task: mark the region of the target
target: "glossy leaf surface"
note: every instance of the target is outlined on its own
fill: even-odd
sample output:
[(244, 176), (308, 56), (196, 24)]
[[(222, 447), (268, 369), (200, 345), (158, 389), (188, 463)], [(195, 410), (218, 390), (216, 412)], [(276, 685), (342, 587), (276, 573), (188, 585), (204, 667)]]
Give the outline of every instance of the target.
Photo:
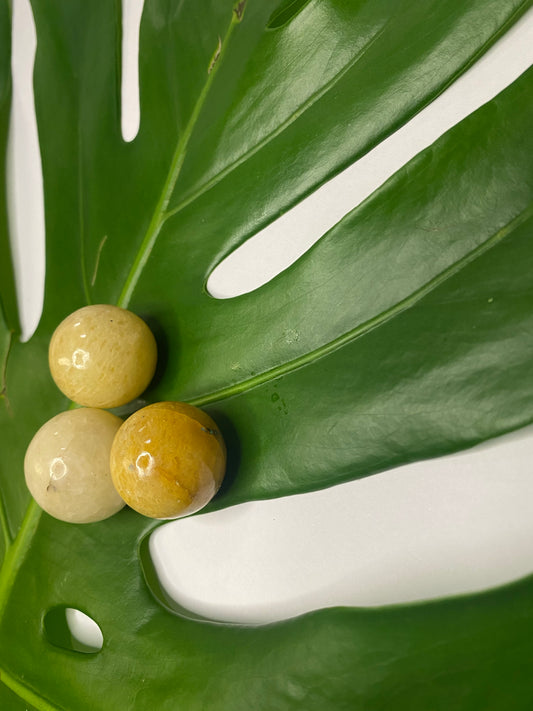
[[(277, 29), (265, 28), (278, 3), (244, 3), (147, 1), (141, 32), (141, 130), (131, 145), (120, 138), (120, 4), (33, 0), (38, 36), (35, 87), (44, 176), (47, 236), (47, 278), (44, 313), (37, 333), (28, 344), (10, 343), (15, 317), (0, 326), (0, 351), (7, 364), (0, 418), (3, 449), (1, 472), (3, 529), (7, 543), (0, 579), (0, 656), (1, 702), (17, 711), (20, 697), (40, 709), (133, 709), (235, 711), (253, 709), (477, 709), (531, 709), (533, 693), (527, 660), (531, 634), (531, 579), (481, 595), (425, 604), (373, 610), (329, 609), (261, 628), (222, 625), (174, 614), (153, 599), (138, 554), (154, 523), (127, 510), (102, 523), (74, 526), (54, 521), (29, 502), (22, 475), (23, 452), (37, 427), (67, 405), (50, 380), (46, 357), (49, 335), (63, 316), (88, 301), (126, 304), (150, 321), (160, 341), (161, 369), (146, 399), (187, 399), (206, 407), (223, 429), (231, 454), (228, 481), (212, 507), (320, 488), (412, 460), (453, 451), (532, 421), (533, 271), (532, 71), (413, 160), (343, 220), (293, 266), (257, 292), (218, 302), (204, 292), (207, 276), (226, 254), (407, 120), (455, 79), (531, 2), (477, 0), (431, 3), (431, 10), (411, 2), (309, 2)], [(58, 605), (77, 608), (98, 622), (105, 638), (102, 652), (87, 656), (52, 646), (43, 634), (43, 616)], [(14, 304), (12, 279), (1, 277), (1, 297), (8, 320)], [(0, 86), (9, 87), (8, 55), (2, 47)], [(6, 126), (9, 94), (0, 91), (0, 126)], [(0, 31), (7, 38), (9, 17), (3, 4)], [(4, 225), (1, 264), (10, 264)]]

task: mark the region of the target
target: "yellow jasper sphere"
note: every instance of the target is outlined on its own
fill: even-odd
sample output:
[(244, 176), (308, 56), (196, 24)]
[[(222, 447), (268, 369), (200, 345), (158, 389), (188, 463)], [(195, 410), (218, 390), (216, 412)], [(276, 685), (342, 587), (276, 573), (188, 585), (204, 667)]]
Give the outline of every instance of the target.
[(73, 312), (59, 324), (52, 337), (49, 349), (49, 365), (52, 376), (57, 386), (68, 398), (81, 405), (100, 408), (112, 408), (128, 403), (140, 395), (146, 388), (154, 375), (157, 358), (157, 349), (154, 336), (144, 321), (130, 311), (111, 305), (90, 305)]
[(46, 422), (36, 433), (27, 449), (24, 464), (26, 483), (36, 502), (48, 513), (58, 519), (72, 523), (85, 523), (99, 521), (113, 515), (125, 505), (113, 486), (109, 465), (110, 450), (115, 436), (122, 423), (121, 419), (106, 411), (92, 408), (82, 408), (63, 412)]
[(195, 512), (207, 504), (219, 489), (224, 476), (226, 464), (226, 450), (223, 438), (216, 424), (205, 412), (185, 403), (171, 402), (162, 402), (150, 405), (136, 412), (125, 421), (116, 435), (111, 452), (111, 473), (115, 487), (127, 504), (136, 511), (148, 517), (162, 519), (175, 518)]

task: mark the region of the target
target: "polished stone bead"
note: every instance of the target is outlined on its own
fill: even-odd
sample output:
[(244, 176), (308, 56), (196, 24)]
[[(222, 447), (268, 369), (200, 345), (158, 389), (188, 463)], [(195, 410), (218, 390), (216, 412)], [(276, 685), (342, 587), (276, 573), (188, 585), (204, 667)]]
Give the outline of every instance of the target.
[(188, 404), (173, 402), (164, 402), (150, 405), (136, 412), (123, 424), (116, 436), (111, 451), (111, 471), (115, 487), (130, 507), (149, 517), (163, 519), (184, 516), (200, 509), (208, 503), (218, 490), (224, 476), (226, 464), (226, 450), (224, 441), (217, 425), (205, 412)]
[(46, 422), (36, 433), (27, 449), (24, 464), (26, 482), (32, 496), (43, 509), (55, 518), (72, 523), (86, 523), (102, 520), (114, 514), (124, 506), (124, 502), (114, 488), (110, 474), (109, 459), (113, 439), (122, 423), (121, 419), (106, 411), (92, 408), (81, 408), (63, 412)]
[(75, 311), (61, 322), (52, 336), (49, 351), (49, 364), (52, 376), (59, 389), (70, 399), (79, 404), (90, 407), (111, 408), (126, 404), (140, 395), (150, 383), (155, 371), (157, 356), (156, 342), (152, 333), (144, 321), (130, 311), (111, 305), (91, 305)]

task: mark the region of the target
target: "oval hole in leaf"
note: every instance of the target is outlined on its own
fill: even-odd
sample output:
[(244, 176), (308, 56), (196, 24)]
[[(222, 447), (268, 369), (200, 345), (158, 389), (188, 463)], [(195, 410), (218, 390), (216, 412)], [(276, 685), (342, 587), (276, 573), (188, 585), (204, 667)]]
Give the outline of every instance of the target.
[(136, 136), (139, 130), (140, 122), (139, 77), (139, 35), (141, 19), (145, 0), (122, 0), (123, 21), (122, 50), (121, 110), (121, 127), (123, 139), (127, 142), (131, 142)]
[(236, 623), (261, 624), (285, 619), (316, 609), (333, 606), (379, 606), (479, 591), (531, 573), (530, 541), (533, 534), (533, 479), (530, 474), (530, 462), (533, 455), (533, 426), (468, 451), (427, 462), (419, 462), (367, 478), (309, 494), (250, 503), (165, 524), (143, 542), (143, 564), (149, 587), (162, 605), (182, 615)]
[(213, 270), (207, 279), (206, 290), (213, 297), (219, 299), (232, 298), (255, 290), (267, 283), (299, 259), (329, 230), (354, 208), (371, 195), (389, 178), (412, 158), (430, 145), (449, 129), (500, 92), (533, 63), (533, 45), (530, 34), (532, 10), (527, 13), (473, 66), (442, 94), (403, 127), (362, 158), (331, 179), (280, 217), (258, 232), (222, 260)]
[(41, 316), (44, 298), (45, 258), (45, 231), (42, 169), (35, 111), (33, 87), (33, 70), (36, 47), (36, 36), (35, 25), (29, 0), (20, 0), (13, 5), (13, 28), (12, 67), (13, 89), (7, 156), (8, 189), (7, 193), (10, 238), (15, 276), (19, 314), (22, 332), (22, 341), (27, 341), (35, 331)]
[(267, 29), (276, 29), (285, 25), (297, 15), (311, 0), (283, 0), (281, 2), (271, 15), (267, 23)]
[(72, 651), (90, 654), (98, 653), (103, 647), (103, 634), (98, 624), (90, 617), (78, 609), (65, 606), (57, 606), (48, 611), (44, 618), (43, 624), (45, 635), (48, 641), (55, 646)]

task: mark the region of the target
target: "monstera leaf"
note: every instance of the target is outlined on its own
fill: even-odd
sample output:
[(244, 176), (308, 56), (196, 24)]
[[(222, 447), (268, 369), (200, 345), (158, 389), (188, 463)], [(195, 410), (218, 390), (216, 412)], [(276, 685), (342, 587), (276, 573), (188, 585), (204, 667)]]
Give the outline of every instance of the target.
[[(412, 460), (450, 452), (532, 421), (533, 274), (533, 75), (531, 71), (409, 163), (371, 197), (345, 217), (300, 260), (261, 289), (230, 300), (215, 300), (204, 289), (208, 274), (227, 254), (409, 119), (455, 79), (532, 3), (515, 0), (445, 0), (425, 3), (397, 0), (313, 0), (305, 2), (202, 0), (147, 0), (142, 21), (140, 56), (141, 128), (135, 140), (127, 145), (120, 136), (120, 5), (118, 0), (32, 0), (38, 38), (35, 89), (45, 191), (47, 258), (45, 305), (39, 328), (28, 344), (20, 343), (7, 236), (4, 175), (1, 187), (1, 458), (0, 705), (6, 709), (209, 711), (383, 709), (532, 709), (529, 657), (533, 630), (532, 579), (472, 597), (378, 609), (330, 608), (264, 627), (225, 625), (190, 617), (165, 599), (143, 550), (154, 523), (127, 509), (103, 523), (77, 526), (56, 522), (31, 503), (23, 481), (23, 453), (37, 427), (69, 405), (53, 385), (47, 367), (47, 344), (52, 330), (67, 313), (88, 302), (110, 302), (129, 307), (149, 320), (160, 342), (160, 369), (146, 399), (185, 399), (205, 407), (219, 421), (231, 455), (226, 485), (211, 508), (320, 488)], [(78, 608), (96, 620), (105, 636), (102, 651), (88, 655), (54, 646), (44, 622), (48, 613), (63, 606)], [(9, 105), (9, 11), (5, 0), (0, 5), (0, 149), (4, 166)]]

